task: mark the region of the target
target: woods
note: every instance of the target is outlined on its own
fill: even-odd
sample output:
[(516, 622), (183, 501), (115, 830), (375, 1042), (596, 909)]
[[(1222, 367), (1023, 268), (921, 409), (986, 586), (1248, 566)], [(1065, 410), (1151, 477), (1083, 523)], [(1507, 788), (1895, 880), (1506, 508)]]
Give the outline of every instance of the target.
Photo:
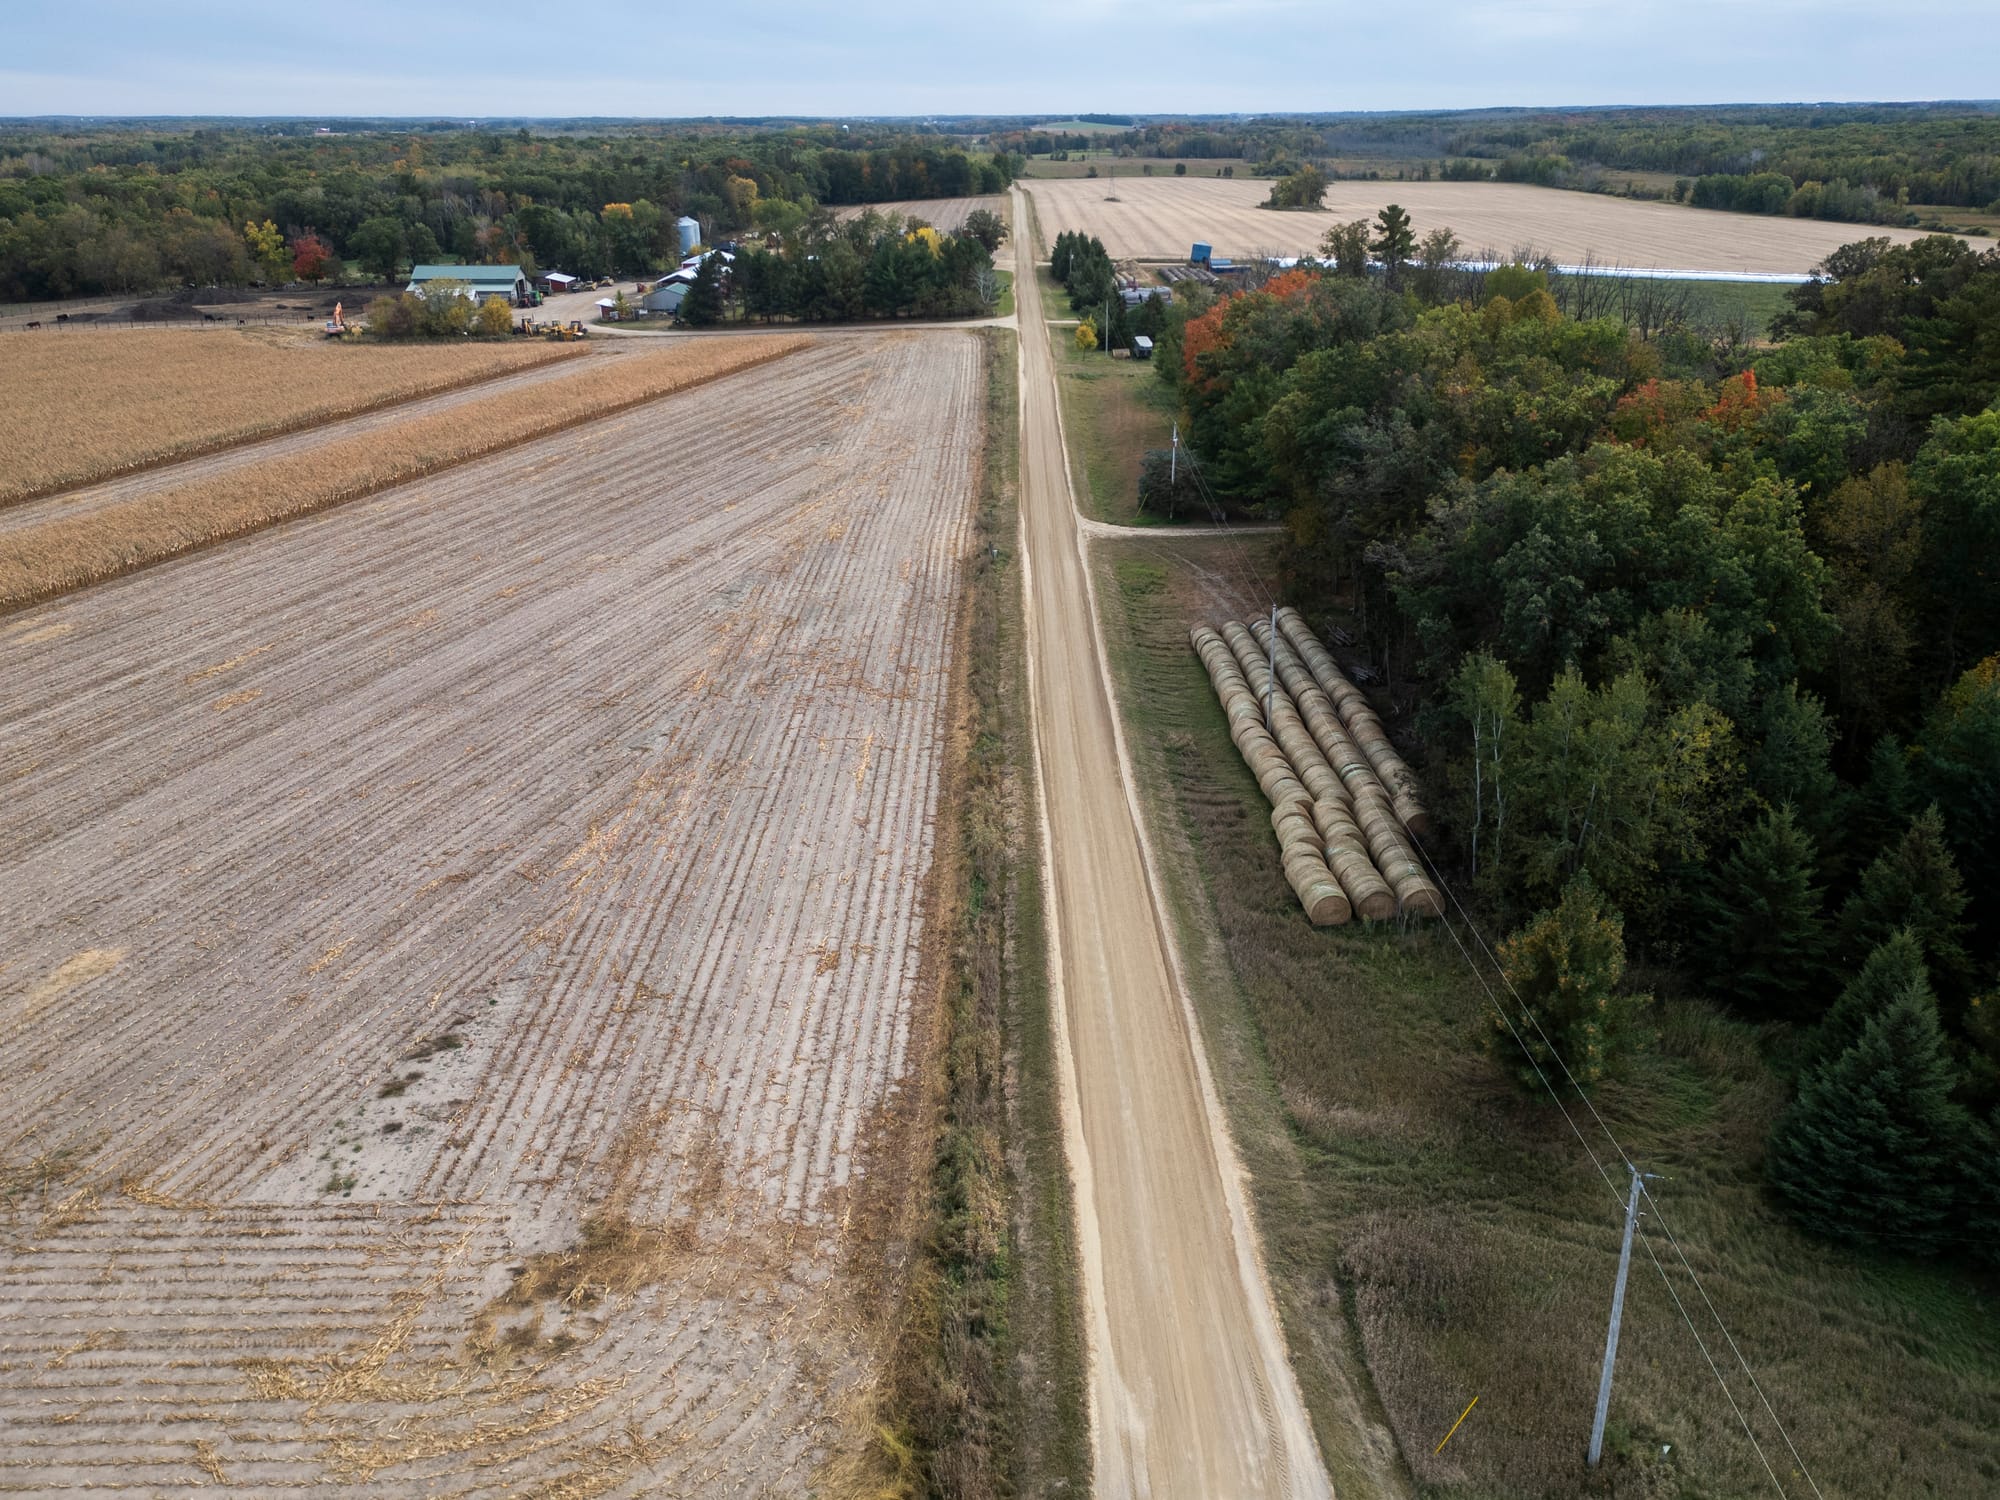
[(1988, 900), (2000, 847), (2000, 378), (2000, 257), (1942, 238), (1849, 244), (1794, 294), (1777, 343), (1748, 348), (1678, 327), (1642, 332), (1618, 317), (1566, 317), (1546, 269), (1354, 275), (1353, 251), (1276, 276), (1254, 292), (1184, 297), (1168, 314), (1159, 363), (1214, 487), (1239, 510), (1282, 520), (1283, 587), (1309, 618), (1351, 610), (1387, 680), (1404, 684), (1457, 871), (1493, 921), (1518, 931), (1506, 958), (1584, 1084), (1615, 1067), (1624, 955), (1773, 1029), (1774, 1064), (1799, 1090), (1768, 1161), (1775, 1192), (1815, 1231), (1866, 1239), (1869, 1214), (1895, 1213), (1887, 1185), (1821, 1201), (1808, 1184), (1842, 1161), (1914, 1153), (1907, 1249), (1963, 1251), (1929, 1231), (1933, 1207), (1984, 1214), (1996, 1200), (1970, 1162), (2000, 1128), (2000, 917)]
[(35, 299), (146, 290), (169, 284), (230, 285), (337, 276), (344, 261), (387, 281), (412, 264), (452, 260), (520, 263), (526, 270), (564, 268), (584, 277), (643, 274), (678, 257), (674, 220), (694, 216), (710, 236), (792, 229), (817, 207), (1001, 192), (1019, 169), (1018, 159), (890, 126), (720, 130), (711, 126), (602, 128), (597, 133), (366, 125), (322, 137), (297, 124), (55, 126), (27, 121), (0, 132), (0, 298)]

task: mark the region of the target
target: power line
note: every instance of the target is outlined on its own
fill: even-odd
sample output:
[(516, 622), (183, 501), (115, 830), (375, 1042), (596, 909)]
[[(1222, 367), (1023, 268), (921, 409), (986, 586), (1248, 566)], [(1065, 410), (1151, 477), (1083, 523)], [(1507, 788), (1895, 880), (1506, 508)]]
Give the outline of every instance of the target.
[[(1435, 881), (1448, 895), (1463, 921), (1512, 998), (1532, 1026), (1550, 1055), (1561, 1069), (1566, 1081), (1581, 1100), (1623, 1164), (1634, 1173), (1638, 1170), (1573, 1074), (1541, 1024), (1533, 1009), (1525, 1004), (1507, 976), (1505, 970), (1452, 887), (1420, 842), (1413, 840), (1413, 844), (1418, 850)], [(1694, 1270), (1650, 1188), (1645, 1187), (1642, 1179), (1641, 1190), (1653, 1211), (1653, 1215), (1668, 1239), (1710, 1315), (1756, 1392), (1760, 1401), (1815, 1496), (1823, 1500), (1823, 1496), (1782, 1421), (1778, 1416), (1740, 1348)], [(1759, 1458), (1776, 1483), (1776, 1476), (1748, 1424), (1743, 1418), (1733, 1395), (1698, 1334), (1697, 1341), (1738, 1417)], [(1675, 1301), (1686, 1319), (1686, 1312), (1666, 1275), (1665, 1269), (1648, 1243), (1648, 1251)], [(1480, 980), (1490, 1000), (1494, 998), (1492, 991), (1462, 942), (1457, 942), (1460, 950)], [(1590, 1151), (1593, 1162), (1616, 1197), (1616, 1189), (1594, 1151)], [(1536, 1064), (1536, 1073), (1554, 1098), (1554, 1091), (1542, 1069)], [(1559, 1097), (1555, 1099), (1574, 1132), (1578, 1129)], [(1503, 1020), (1507, 1020), (1509, 1030), (1527, 1052), (1518, 1032), (1503, 1012)], [(1692, 1320), (1688, 1319), (1690, 1331), (1694, 1332)], [(1780, 1495), (1785, 1492), (1779, 1484)]]

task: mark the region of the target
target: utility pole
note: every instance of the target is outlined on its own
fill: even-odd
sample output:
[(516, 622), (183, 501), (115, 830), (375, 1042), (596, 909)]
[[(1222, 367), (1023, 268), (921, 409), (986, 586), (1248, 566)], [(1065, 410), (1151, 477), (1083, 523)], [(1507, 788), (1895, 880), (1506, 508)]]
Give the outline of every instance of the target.
[(1632, 1167), (1632, 1180), (1626, 1214), (1621, 1252), (1617, 1273), (1593, 1426), (1588, 1451), (1588, 1462), (1593, 1468), (1600, 1462), (1621, 1325), (1623, 1305), (1643, 1177), (1651, 1177)]
[(1170, 452), (1170, 491), (1177, 486), (1177, 463), (1179, 443), (1177, 419), (1173, 425)]

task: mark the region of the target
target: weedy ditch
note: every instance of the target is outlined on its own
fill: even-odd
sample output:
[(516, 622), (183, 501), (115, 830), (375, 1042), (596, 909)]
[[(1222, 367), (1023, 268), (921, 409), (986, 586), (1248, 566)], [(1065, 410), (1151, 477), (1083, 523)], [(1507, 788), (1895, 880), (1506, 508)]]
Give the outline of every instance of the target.
[(1039, 853), (1030, 818), (1032, 787), (1016, 508), (1018, 445), (1016, 346), (1011, 330), (987, 330), (985, 427), (972, 550), (965, 562), (960, 638), (961, 688), (952, 768), (940, 806), (956, 812), (939, 856), (950, 859), (949, 962), (934, 1070), (937, 1096), (919, 1238), (879, 1407), (874, 1480), (880, 1495), (971, 1498), (1088, 1491), (1089, 1464), (1080, 1297), (1053, 1060)]

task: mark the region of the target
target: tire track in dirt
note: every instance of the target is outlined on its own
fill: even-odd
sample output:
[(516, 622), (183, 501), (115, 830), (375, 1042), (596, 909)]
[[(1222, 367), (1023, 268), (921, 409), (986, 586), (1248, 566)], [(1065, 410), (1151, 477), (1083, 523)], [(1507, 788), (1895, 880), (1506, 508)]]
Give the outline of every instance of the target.
[[(0, 1215), (0, 1419), (22, 1438), (0, 1462), (0, 1492), (149, 1494), (202, 1482), (281, 1496), (336, 1478), (367, 1494), (486, 1494), (525, 1484), (580, 1494), (796, 1492), (827, 1450), (875, 1348), (843, 1221), (875, 1117), (905, 1078), (960, 556), (968, 531), (980, 351), (957, 333), (836, 340), (772, 366), (53, 603), (0, 626), (0, 840), (12, 876), (0, 900), (0, 1056), (16, 1117), (0, 1129), (0, 1169), (42, 1158), (59, 1180)], [(538, 1335), (477, 1356), (467, 1334), (522, 1257), (573, 1243), (581, 1216), (608, 1202), (673, 1230), (673, 1264), (658, 1281), (593, 1308), (542, 1308)], [(23, 1001), (83, 950), (122, 955), (33, 1007)], [(447, 1029), (459, 1046), (405, 1061)]]

